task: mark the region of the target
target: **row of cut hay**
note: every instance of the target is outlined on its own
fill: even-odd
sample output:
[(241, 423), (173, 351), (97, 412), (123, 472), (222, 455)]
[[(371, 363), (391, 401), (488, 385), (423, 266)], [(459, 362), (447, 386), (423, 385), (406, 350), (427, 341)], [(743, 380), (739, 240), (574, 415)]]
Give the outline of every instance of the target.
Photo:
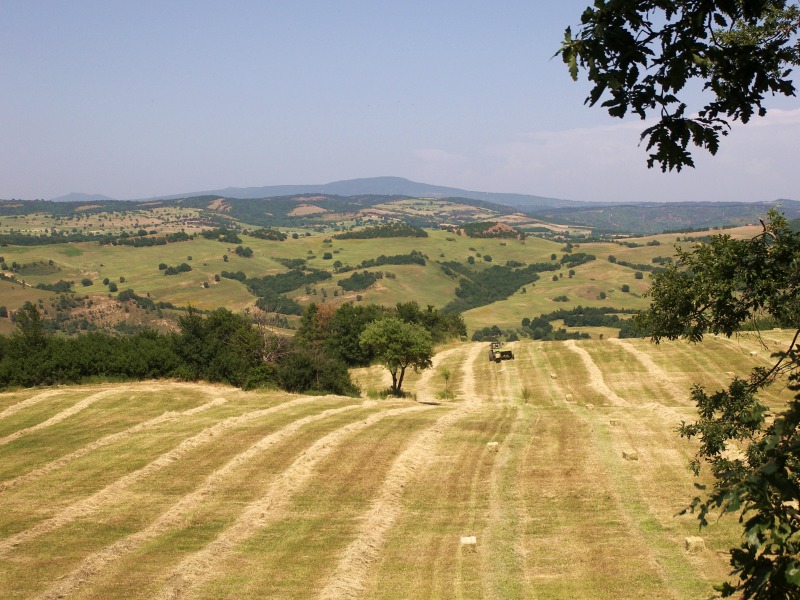
[[(95, 586), (100, 596), (119, 590), (120, 577), (132, 570), (145, 589), (142, 597), (155, 597), (169, 590), (196, 589), (215, 574), (223, 574), (225, 561), (238, 545), (249, 543), (249, 539), (271, 523), (282, 521), (286, 514), (286, 507), (296, 491), (305, 487), (314, 474), (313, 465), (347, 439), (350, 431), (366, 428), (390, 415), (386, 410), (352, 408), (345, 406), (334, 410), (340, 414), (305, 418), (306, 425), (296, 421), (261, 440), (258, 448), (252, 447), (206, 478), (204, 482), (182, 497), (165, 513), (140, 532), (123, 541), (123, 547), (134, 543), (158, 558), (145, 573), (135, 567), (144, 550), (130, 551), (127, 547), (125, 554), (117, 559), (110, 572), (103, 573)], [(283, 437), (269, 448), (268, 438)], [(82, 573), (76, 573), (75, 577), (80, 580)]]
[[(727, 570), (725, 560), (713, 551), (689, 558), (684, 549), (684, 538), (697, 532), (697, 523), (690, 519), (678, 519), (674, 516), (694, 497), (693, 479), (686, 466), (695, 447), (679, 438), (675, 431), (676, 409), (671, 391), (656, 380), (649, 396), (645, 386), (635, 406), (610, 408), (611, 401), (599, 404), (600, 408), (592, 411), (581, 410), (581, 402), (568, 407), (574, 416), (579, 416), (588, 426), (587, 443), (594, 445), (593, 460), (601, 462), (599, 468), (606, 472), (602, 482), (611, 489), (611, 497), (616, 499), (617, 509), (629, 532), (626, 536), (636, 540), (648, 549), (652, 563), (659, 566), (655, 572), (662, 584), (671, 588), (669, 593), (682, 597), (692, 597), (708, 589), (717, 578), (723, 578)], [(601, 372), (613, 374), (615, 369), (609, 365), (619, 361), (614, 352), (606, 353), (603, 344), (586, 344)], [(719, 550), (734, 541), (732, 524), (725, 524), (712, 534), (711, 548)], [(605, 382), (613, 388), (621, 383), (630, 391), (630, 386), (612, 376)], [(571, 393), (577, 398), (586, 393), (583, 385), (571, 387)], [(638, 457), (634, 462), (625, 460), (625, 454)], [(688, 407), (679, 410), (691, 418), (691, 411)], [(617, 425), (610, 426), (610, 414)], [(567, 377), (568, 381), (575, 379), (574, 374)]]
[[(29, 485), (21, 485), (3, 494), (0, 499), (6, 509), (11, 504), (16, 510), (4, 511), (6, 519), (11, 512), (11, 527), (3, 527), (4, 531), (17, 530), (16, 536), (0, 541), (16, 560), (57, 552), (71, 542), (69, 557), (58, 561), (26, 562), (26, 568), (7, 575), (13, 580), (15, 576), (40, 586), (61, 576), (86, 555), (145, 526), (171, 505), (178, 501), (227, 460), (244, 451), (259, 439), (299, 418), (336, 405), (343, 406), (342, 400), (323, 400), (279, 408), (274, 413), (238, 422), (236, 426), (218, 427), (226, 421), (222, 414), (236, 409), (228, 405), (159, 427), (93, 453)], [(22, 504), (27, 498), (29, 514), (31, 496), (37, 500), (35, 515), (23, 515), (25, 508)], [(72, 502), (64, 504), (58, 492), (71, 492)], [(102, 477), (104, 469), (115, 471), (116, 478)], [(253, 406), (247, 406), (235, 419), (246, 416)], [(332, 428), (341, 425), (334, 418), (327, 421)], [(58, 491), (48, 496), (42, 492), (49, 487)], [(80, 535), (78, 542), (71, 538), (76, 534)], [(123, 457), (137, 458), (127, 462)]]
[[(415, 487), (404, 496), (402, 514), (385, 542), (383, 556), (367, 582), (364, 598), (434, 597), (451, 594), (469, 596), (479, 594), (481, 589), (479, 555), (461, 555), (459, 538), (483, 530), (489, 500), (486, 485), (497, 456), (487, 448), (487, 442), (504, 440), (516, 413), (515, 408), (485, 400), (480, 409), (455, 423), (445, 432), (430, 466), (420, 477)], [(483, 381), (479, 375), (474, 383), (476, 389), (483, 390)], [(479, 358), (474, 364), (478, 374), (483, 363)]]

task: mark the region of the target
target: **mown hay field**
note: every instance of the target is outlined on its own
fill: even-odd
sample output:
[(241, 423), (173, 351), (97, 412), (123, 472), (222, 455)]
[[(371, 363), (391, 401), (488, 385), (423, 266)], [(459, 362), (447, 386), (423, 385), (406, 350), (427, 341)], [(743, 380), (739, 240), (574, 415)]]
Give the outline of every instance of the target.
[[(705, 598), (728, 571), (725, 550), (737, 541), (736, 519), (726, 518), (701, 532), (705, 548), (687, 552), (684, 539), (699, 534), (693, 516), (677, 516), (695, 492), (687, 463), (695, 447), (675, 434), (675, 426), (695, 415), (688, 393), (692, 381), (719, 387), (733, 373), (769, 363), (769, 352), (788, 340), (783, 332), (767, 332), (763, 340), (710, 338), (701, 345), (624, 340), (514, 344), (516, 361), (489, 363), (485, 344), (453, 344), (436, 355), (435, 368), (410, 377), (412, 400), (296, 396), (277, 392), (247, 392), (220, 386), (160, 381), (23, 390), (0, 394), (0, 597), (11, 598)], [(373, 367), (354, 374), (364, 389), (385, 386), (385, 373)], [(438, 401), (435, 394), (445, 388), (439, 367), (449, 368), (455, 399)], [(766, 398), (779, 405), (789, 393), (776, 387)], [(461, 538), (473, 536), (477, 544), (461, 544)]]

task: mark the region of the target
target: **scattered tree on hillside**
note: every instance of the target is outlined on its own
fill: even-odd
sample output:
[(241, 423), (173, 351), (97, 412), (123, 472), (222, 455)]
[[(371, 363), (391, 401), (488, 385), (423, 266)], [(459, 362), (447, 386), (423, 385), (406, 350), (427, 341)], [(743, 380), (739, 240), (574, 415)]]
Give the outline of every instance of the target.
[[(698, 385), (691, 391), (699, 410), (699, 421), (680, 426), (682, 436), (699, 439), (700, 448), (691, 466), (697, 474), (704, 463), (709, 466), (715, 481), (703, 498), (695, 498), (690, 510), (697, 511), (701, 526), (705, 526), (710, 512), (738, 514), (743, 534), (740, 546), (731, 550), (731, 564), (738, 581), (720, 585), (724, 597), (739, 594), (746, 599), (800, 598), (800, 425), (800, 260), (800, 234), (790, 231), (785, 220), (772, 210), (761, 234), (749, 240), (736, 240), (727, 235), (715, 236), (692, 252), (678, 252), (679, 264), (670, 264), (664, 272), (654, 275), (651, 308), (639, 317), (640, 324), (651, 334), (653, 340), (685, 338), (696, 343), (707, 333), (731, 336), (749, 322), (768, 316), (782, 326), (796, 330), (788, 349), (776, 354), (772, 368), (756, 367), (746, 379), (736, 376), (726, 389), (710, 393)], [(788, 378), (789, 388), (797, 394), (783, 409), (772, 413), (756, 394), (782, 376)], [(733, 456), (725, 450), (741, 447), (743, 455)]]
[[(763, 116), (767, 113), (761, 102), (767, 94), (793, 96), (795, 91), (788, 66), (800, 64), (800, 45), (797, 41), (800, 13), (797, 3), (778, 0), (607, 0), (586, 8), (581, 17), (581, 25), (575, 36), (568, 27), (559, 52), (575, 80), (583, 68), (593, 87), (585, 102), (592, 106), (601, 101), (611, 116), (621, 118), (631, 112), (644, 119), (656, 114), (659, 120), (642, 132), (641, 139), (647, 141), (647, 150), (656, 149), (648, 157), (648, 167), (658, 163), (663, 171), (695, 166), (687, 147), (690, 142), (716, 155), (720, 135), (727, 135), (730, 121), (748, 122), (753, 115)], [(699, 110), (690, 107), (687, 89), (693, 80), (703, 82), (703, 88), (711, 97)]]
[(372, 351), (377, 361), (386, 366), (392, 377), (391, 393), (400, 397), (406, 369), (410, 367), (417, 369), (425, 369), (431, 367), (434, 350), (431, 336), (425, 328), (417, 324), (404, 322), (394, 317), (385, 317), (369, 324), (359, 338), (361, 346)]

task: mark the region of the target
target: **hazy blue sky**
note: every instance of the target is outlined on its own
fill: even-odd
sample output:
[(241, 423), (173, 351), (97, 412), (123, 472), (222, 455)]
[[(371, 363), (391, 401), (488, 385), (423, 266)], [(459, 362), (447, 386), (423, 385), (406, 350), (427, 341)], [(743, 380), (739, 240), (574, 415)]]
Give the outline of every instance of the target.
[(526, 193), (583, 200), (769, 200), (784, 197), (800, 199), (800, 101), (776, 100), (766, 120), (733, 131), (716, 158), (699, 157), (696, 171), (666, 175), (646, 169), (644, 148), (636, 148), (642, 122), (612, 120), (604, 111), (583, 106), (587, 83), (572, 83), (560, 59), (552, 59), (567, 25), (576, 24), (588, 0), (478, 2), (474, 1), (282, 0), (209, 2), (197, 1), (92, 1), (0, 0), (0, 198), (50, 198), (75, 191), (127, 199), (233, 186), (322, 183), (351, 178), (393, 175), (429, 183), (486, 191)]

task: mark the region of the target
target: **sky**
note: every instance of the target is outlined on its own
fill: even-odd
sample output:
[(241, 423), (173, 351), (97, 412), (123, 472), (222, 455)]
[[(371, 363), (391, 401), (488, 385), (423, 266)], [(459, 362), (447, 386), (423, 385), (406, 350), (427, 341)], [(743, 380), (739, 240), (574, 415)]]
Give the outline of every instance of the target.
[(510, 192), (589, 201), (766, 201), (781, 198), (800, 199), (800, 100), (770, 98), (768, 117), (733, 129), (714, 158), (695, 152), (697, 169), (668, 174), (646, 168), (647, 153), (638, 143), (643, 121), (613, 119), (601, 108), (584, 106), (588, 82), (572, 82), (564, 64), (556, 56), (566, 25), (576, 26), (588, 0), (478, 2), (471, 0), (279, 0), (208, 2), (202, 0), (112, 1), (0, 0), (0, 198), (47, 199), (73, 192), (101, 194), (122, 200), (230, 187), (323, 183), (361, 177), (396, 176), (427, 183), (488, 192)]

